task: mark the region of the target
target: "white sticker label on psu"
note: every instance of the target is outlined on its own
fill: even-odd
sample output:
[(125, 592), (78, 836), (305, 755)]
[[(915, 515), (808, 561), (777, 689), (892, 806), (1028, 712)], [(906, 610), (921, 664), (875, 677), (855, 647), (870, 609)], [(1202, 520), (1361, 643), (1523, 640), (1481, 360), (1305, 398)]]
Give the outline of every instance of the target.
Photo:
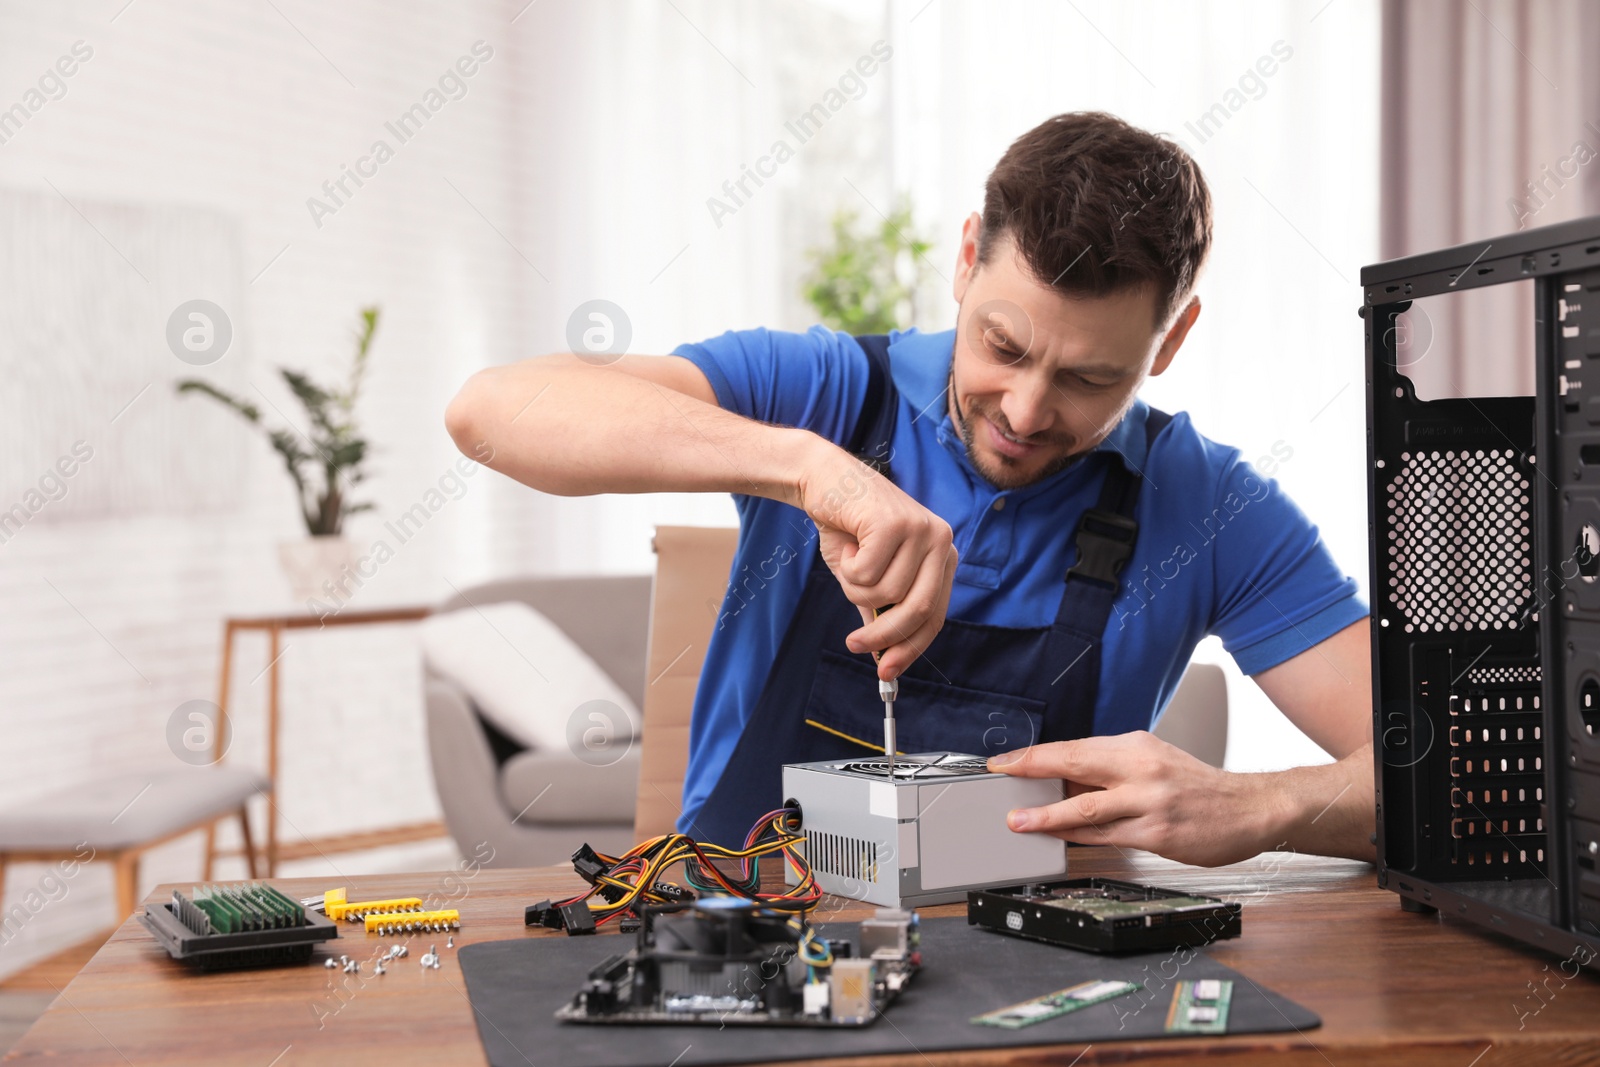
[(1021, 913), (1016, 911), (1009, 911), (1006, 916), (1006, 924), (1009, 929), (1014, 930), (1020, 930), (1023, 925), (1023, 917)]
[(894, 819), (898, 819), (899, 813), (897, 790), (894, 784), (885, 782), (869, 783), (869, 811), (871, 815)]

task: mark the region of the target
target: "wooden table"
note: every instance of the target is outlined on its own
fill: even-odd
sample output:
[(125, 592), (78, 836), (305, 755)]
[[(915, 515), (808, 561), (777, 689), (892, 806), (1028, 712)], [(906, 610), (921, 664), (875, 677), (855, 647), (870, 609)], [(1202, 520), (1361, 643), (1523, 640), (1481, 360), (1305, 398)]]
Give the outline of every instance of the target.
[[(1555, 960), (1461, 924), (1402, 912), (1396, 896), (1376, 888), (1373, 867), (1354, 862), (1271, 853), (1236, 866), (1206, 870), (1106, 848), (1073, 848), (1072, 873), (1125, 877), (1243, 900), (1244, 935), (1211, 947), (1213, 957), (1321, 1014), (1323, 1027), (1303, 1033), (1045, 1046), (983, 1054), (921, 1054), (826, 1063), (887, 1065), (1174, 1063), (1204, 1056), (1205, 1064), (1346, 1065), (1384, 1063), (1449, 1067), (1600, 1063), (1600, 979), (1588, 972), (1566, 979)], [(457, 957), (440, 936), (413, 939), (411, 954), (382, 975), (357, 981), (316, 961), (310, 966), (203, 976), (172, 963), (133, 919), (124, 923), (6, 1058), (5, 1063), (190, 1064), (284, 1067), (305, 1063), (449, 1066), (484, 1062)], [(544, 868), (355, 878), (351, 896), (455, 895), (464, 923), (455, 943), (564, 934), (522, 927), (524, 905), (577, 890), (583, 883), (569, 870)], [(335, 951), (367, 958), (380, 942), (358, 933), (340, 938)], [(281, 879), (274, 884), (299, 897), (329, 888), (311, 879)], [(442, 969), (424, 971), (416, 962), (431, 941), (441, 947)], [(836, 911), (840, 919), (860, 918), (871, 909), (855, 904)], [(925, 915), (964, 914), (963, 905), (924, 909)], [(150, 899), (166, 899), (172, 887), (160, 887)], [(774, 1034), (773, 1054), (781, 1057), (781, 1036)], [(532, 1050), (535, 1067), (549, 1065)]]

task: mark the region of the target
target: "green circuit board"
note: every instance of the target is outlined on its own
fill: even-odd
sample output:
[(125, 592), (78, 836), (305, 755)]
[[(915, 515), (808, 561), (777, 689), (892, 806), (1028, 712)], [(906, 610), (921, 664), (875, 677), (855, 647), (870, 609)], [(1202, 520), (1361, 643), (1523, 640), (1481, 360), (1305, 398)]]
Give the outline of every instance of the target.
[(1215, 907), (1216, 901), (1208, 898), (1179, 896), (1145, 900), (1119, 899), (1097, 889), (1043, 897), (1023, 897), (1023, 902), (1061, 908), (1091, 915), (1099, 919), (1105, 919), (1168, 913), (1188, 907)]
[(970, 1021), (975, 1024), (1010, 1029), (1019, 1029), (1052, 1019), (1139, 990), (1141, 983), (1111, 980), (1092, 980), (973, 1017)]
[(1203, 980), (1177, 982), (1165, 1026), (1168, 1033), (1197, 1033), (1214, 1034), (1226, 1032), (1233, 987), (1232, 980), (1207, 979)]

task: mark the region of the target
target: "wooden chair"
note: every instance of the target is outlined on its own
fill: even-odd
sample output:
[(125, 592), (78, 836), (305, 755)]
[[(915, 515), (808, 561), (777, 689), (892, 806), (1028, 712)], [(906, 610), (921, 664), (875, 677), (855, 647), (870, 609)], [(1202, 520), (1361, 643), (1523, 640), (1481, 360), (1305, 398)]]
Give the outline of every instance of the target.
[(688, 761), (690, 717), (699, 675), (728, 580), (738, 536), (737, 528), (658, 526), (652, 544), (658, 563), (651, 596), (644, 697), (640, 710), (644, 720), (634, 830), (636, 842), (672, 831), (681, 807), (681, 794)]

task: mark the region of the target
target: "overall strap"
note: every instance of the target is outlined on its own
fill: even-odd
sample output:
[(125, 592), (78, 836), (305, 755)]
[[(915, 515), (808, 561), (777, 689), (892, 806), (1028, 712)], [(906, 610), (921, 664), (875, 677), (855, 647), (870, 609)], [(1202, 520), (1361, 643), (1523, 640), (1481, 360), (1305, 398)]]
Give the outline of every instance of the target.
[[(1065, 579), (1091, 582), (1116, 592), (1120, 573), (1131, 553), (1138, 534), (1138, 525), (1133, 516), (1143, 482), (1141, 474), (1130, 469), (1125, 459), (1119, 456), (1109, 464), (1096, 506), (1083, 514), (1075, 534), (1077, 559), (1067, 572)], [(1168, 413), (1150, 409), (1145, 426), (1147, 457), (1155, 439), (1172, 418)]]
[(868, 382), (856, 424), (844, 447), (880, 473), (887, 474), (892, 448), (892, 439), (897, 418), (897, 391), (892, 379), (888, 349), (890, 342), (887, 335), (862, 335), (855, 338), (868, 359)]
[[(1093, 732), (1105, 631), (1120, 587), (1120, 573), (1132, 553), (1140, 527), (1133, 517), (1144, 479), (1119, 456), (1111, 456), (1096, 506), (1083, 513), (1075, 534), (1076, 559), (1066, 573), (1056, 620), (1052, 627), (1047, 663), (1060, 665), (1060, 673), (1052, 679), (1041, 740), (1050, 741), (1090, 736)], [(1151, 409), (1146, 420), (1147, 452), (1162, 429), (1170, 422), (1170, 415)]]

